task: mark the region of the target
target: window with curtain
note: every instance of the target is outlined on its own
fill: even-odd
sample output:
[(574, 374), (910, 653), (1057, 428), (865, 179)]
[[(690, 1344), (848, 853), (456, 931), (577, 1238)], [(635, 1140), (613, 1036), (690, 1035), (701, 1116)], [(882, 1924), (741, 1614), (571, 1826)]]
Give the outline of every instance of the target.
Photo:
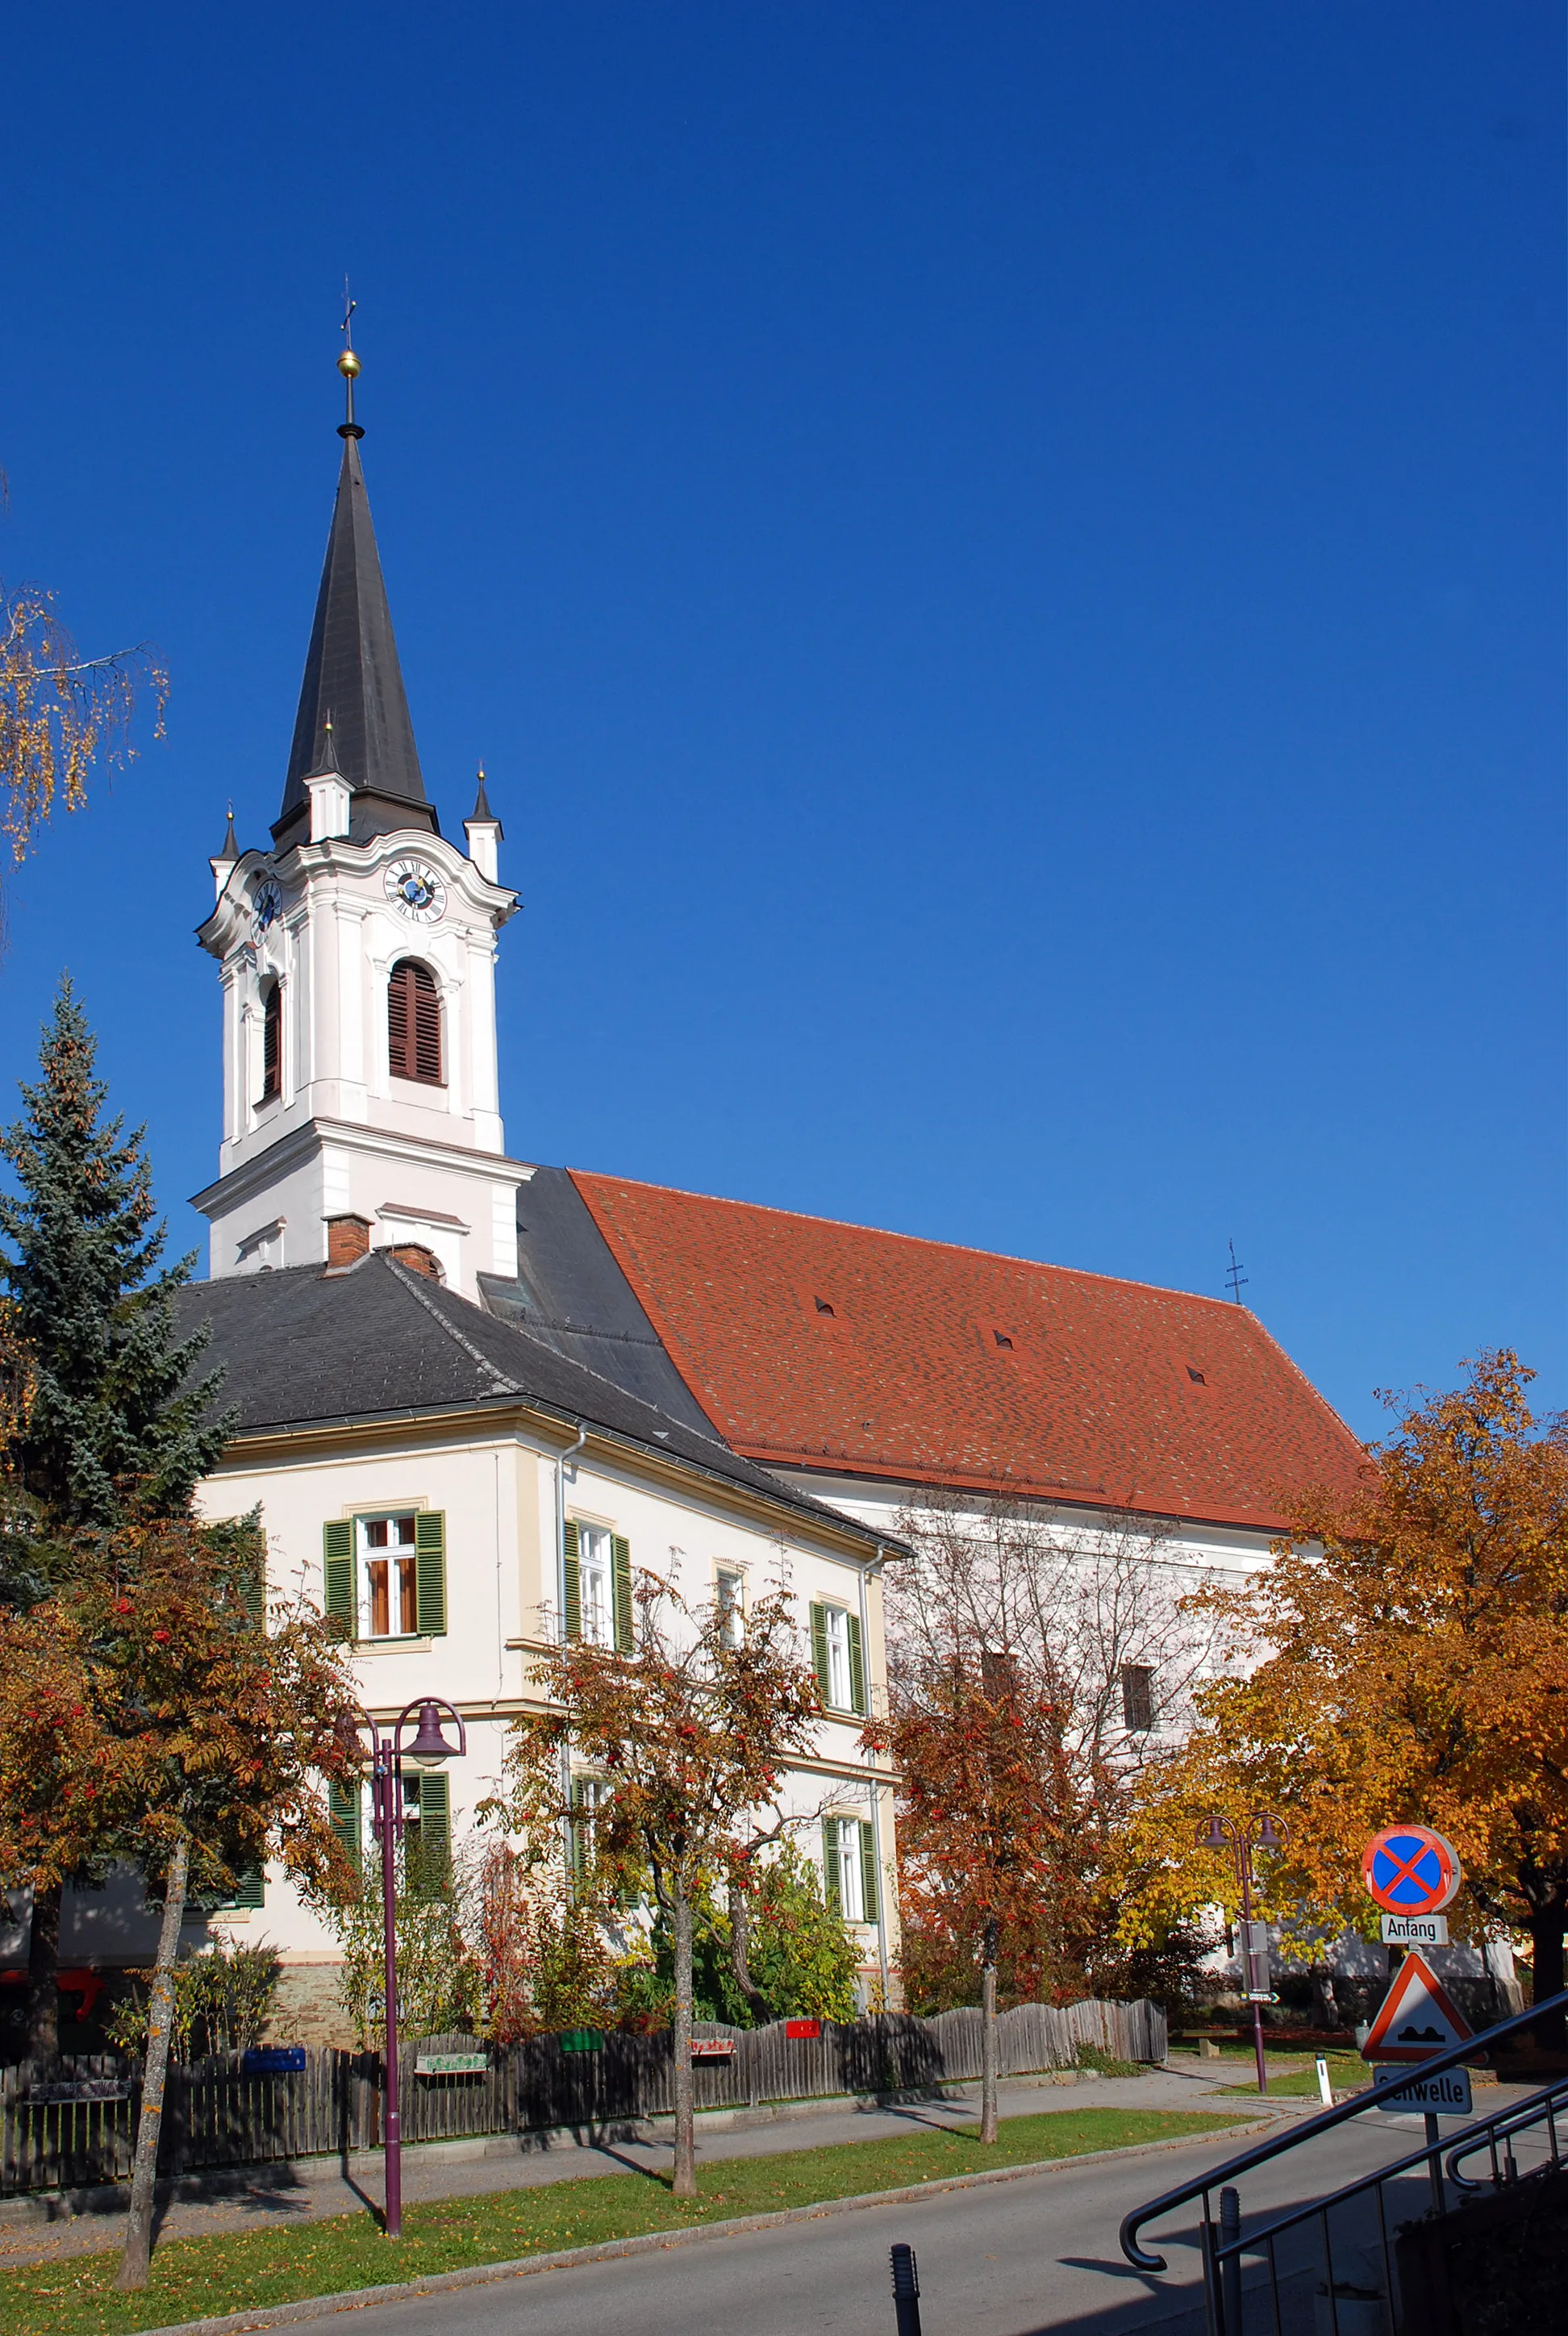
[(404, 959), (394, 967), (388, 985), (388, 1053), (390, 1072), (394, 1076), (435, 1085), (445, 1085), (440, 993), (429, 967), (416, 960)]
[(417, 1634), (416, 1516), (410, 1514), (357, 1520), (360, 1542), (358, 1636), (363, 1640)]

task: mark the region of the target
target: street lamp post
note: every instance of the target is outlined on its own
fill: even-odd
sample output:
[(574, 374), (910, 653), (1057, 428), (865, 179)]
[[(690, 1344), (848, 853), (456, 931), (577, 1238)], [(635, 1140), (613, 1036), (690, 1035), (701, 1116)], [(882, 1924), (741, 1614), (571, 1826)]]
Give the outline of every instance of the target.
[[(407, 1749), (410, 1756), (426, 1761), (463, 1756), (466, 1751), (466, 1735), (461, 1714), (442, 1698), (424, 1698), (410, 1703), (385, 1733), (361, 1709), (357, 1726), (367, 1732), (370, 1739), (373, 1831), (381, 1847), (385, 1965), (384, 2006), (385, 2099), (384, 2127), (385, 2236), (397, 2239), (402, 2234), (400, 2095), (396, 1988), (395, 1904), (397, 1886), (396, 1854), (404, 1829), (403, 1802), (402, 1732), (417, 1713), (417, 1729)], [(458, 1731), (455, 1747), (445, 1740), (441, 1714), (449, 1716)]]
[(1238, 1825), (1218, 1814), (1211, 1814), (1198, 1836), (1198, 1845), (1214, 1850), (1231, 1847), (1240, 1888), (1243, 1945), (1242, 1963), (1251, 2004), (1258, 2089), (1264, 2096), (1268, 2090), (1261, 2008), (1262, 1996), (1256, 1984), (1256, 1966), (1253, 1954), (1253, 1888), (1252, 1854), (1254, 1849), (1279, 1850), (1288, 1840), (1288, 1828), (1272, 1815), (1252, 1815)]

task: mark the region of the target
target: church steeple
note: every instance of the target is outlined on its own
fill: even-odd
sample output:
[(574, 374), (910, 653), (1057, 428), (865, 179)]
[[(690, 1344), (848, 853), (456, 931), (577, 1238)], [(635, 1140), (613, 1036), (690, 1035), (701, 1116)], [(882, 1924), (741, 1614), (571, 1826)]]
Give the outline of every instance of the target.
[(271, 832), (278, 853), (309, 839), (311, 822), (306, 780), (336, 764), (352, 788), (349, 837), (358, 843), (383, 833), (414, 831), (440, 833), (435, 813), (426, 797), (390, 616), (358, 449), (363, 430), (354, 418), (353, 388), (360, 360), (346, 347), (338, 364), (347, 384), (347, 419), (338, 429), (345, 443), (335, 507), (311, 634), (280, 814)]
[(501, 832), (481, 775), (465, 850), (441, 835), (424, 788), (366, 501), (352, 397), (358, 360), (346, 347), (338, 361), (349, 388), (342, 468), (274, 852), (239, 852), (232, 822), (211, 865), (217, 900), (198, 937), (220, 967), (224, 998), (224, 1132), (218, 1179), (195, 1199), (210, 1223), (212, 1275), (342, 1263), (370, 1247), (414, 1246), (465, 1297), (479, 1298), (482, 1276), (517, 1278), (516, 1193), (531, 1171), (507, 1156), (500, 1106), (494, 981), (498, 933), (519, 904), (497, 874)]

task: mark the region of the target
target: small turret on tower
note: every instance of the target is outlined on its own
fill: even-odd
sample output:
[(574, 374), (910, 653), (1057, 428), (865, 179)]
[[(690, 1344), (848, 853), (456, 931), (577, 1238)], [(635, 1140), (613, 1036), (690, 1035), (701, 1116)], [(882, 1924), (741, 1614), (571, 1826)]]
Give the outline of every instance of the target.
[(229, 804), (226, 832), (219, 853), (209, 860), (215, 884), (215, 897), (220, 897), (227, 884), (230, 871), (240, 857), (234, 822), (233, 806), (231, 801)]
[(477, 792), (473, 812), (464, 824), (470, 857), (482, 874), (492, 883), (498, 882), (498, 844), (504, 838), (502, 824), (492, 813), (488, 801), (484, 769), (481, 766), (477, 774)]

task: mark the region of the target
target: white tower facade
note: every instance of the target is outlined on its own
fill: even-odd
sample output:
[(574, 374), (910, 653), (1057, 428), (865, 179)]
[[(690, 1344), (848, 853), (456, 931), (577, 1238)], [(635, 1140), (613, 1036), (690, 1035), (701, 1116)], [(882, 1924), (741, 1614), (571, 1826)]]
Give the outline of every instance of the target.
[(531, 1170), (507, 1156), (499, 1105), (494, 973), (498, 933), (519, 903), (497, 880), (501, 828), (488, 804), (482, 774), (463, 852), (442, 838), (419, 769), (360, 467), (350, 378), (343, 462), (284, 798), (270, 852), (238, 852), (232, 827), (212, 865), (218, 901), (197, 936), (222, 968), (224, 1115), (219, 1180), (193, 1198), (209, 1222), (211, 1276), (315, 1263), (348, 1267), (370, 1247), (385, 1247), (472, 1298), (481, 1274), (516, 1277), (516, 1193)]

